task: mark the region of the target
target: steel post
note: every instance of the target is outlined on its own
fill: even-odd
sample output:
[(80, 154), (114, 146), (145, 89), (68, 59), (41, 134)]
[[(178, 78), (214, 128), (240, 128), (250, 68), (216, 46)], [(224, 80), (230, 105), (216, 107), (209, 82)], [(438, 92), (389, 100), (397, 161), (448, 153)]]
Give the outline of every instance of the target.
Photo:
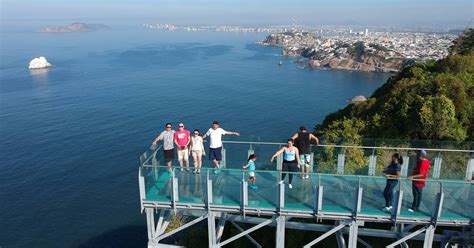
[(285, 216), (280, 216), (276, 218), (276, 225), (277, 223), (276, 232), (276, 248), (284, 248), (285, 246)]
[(341, 149), (341, 151), (338, 155), (337, 160), (337, 174), (341, 174), (340, 175), (344, 174), (344, 168), (345, 158), (344, 149)]

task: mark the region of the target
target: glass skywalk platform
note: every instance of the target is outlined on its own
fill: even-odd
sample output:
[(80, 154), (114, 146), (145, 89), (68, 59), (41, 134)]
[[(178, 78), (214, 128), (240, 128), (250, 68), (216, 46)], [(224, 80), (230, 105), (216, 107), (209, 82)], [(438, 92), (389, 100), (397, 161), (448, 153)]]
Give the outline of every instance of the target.
[[(277, 158), (275, 163), (269, 162), (271, 156), (284, 144), (278, 143), (227, 141), (224, 145), (224, 153), (221, 172), (215, 173), (212, 163), (203, 157), (203, 167), (200, 174), (180, 170), (176, 160), (173, 165), (174, 171), (169, 173), (160, 148), (145, 152), (140, 158), (139, 180), (142, 211), (148, 209), (158, 209), (204, 213), (209, 217), (211, 213), (230, 214), (244, 216), (266, 216), (274, 218), (278, 216), (312, 218), (327, 220), (359, 222), (380, 222), (398, 224), (428, 225), (427, 229), (434, 234), (434, 226), (471, 226), (474, 222), (474, 185), (471, 179), (474, 165), (474, 150), (427, 148), (432, 165), (423, 193), (420, 209), (416, 212), (408, 212), (412, 202), (412, 181), (406, 179), (415, 163), (414, 153), (418, 148), (329, 145), (314, 146), (311, 164), (312, 172), (309, 179), (302, 179), (299, 173), (294, 173), (291, 190), (288, 186), (288, 175), (283, 185), (280, 183), (282, 158)], [(387, 180), (380, 173), (388, 163), (392, 152), (403, 153), (406, 163), (402, 168), (402, 177), (393, 197), (392, 212), (386, 212), (382, 210), (385, 204), (383, 192)], [(247, 155), (255, 152), (258, 157), (256, 164), (257, 189), (248, 188), (248, 171), (241, 169), (246, 162)], [(355, 151), (360, 153), (367, 163), (354, 169), (351, 159)], [(425, 242), (430, 242), (427, 231)], [(326, 151), (321, 149), (331, 149), (332, 155)], [(327, 165), (333, 161), (332, 167)], [(193, 163), (190, 157), (191, 169)]]

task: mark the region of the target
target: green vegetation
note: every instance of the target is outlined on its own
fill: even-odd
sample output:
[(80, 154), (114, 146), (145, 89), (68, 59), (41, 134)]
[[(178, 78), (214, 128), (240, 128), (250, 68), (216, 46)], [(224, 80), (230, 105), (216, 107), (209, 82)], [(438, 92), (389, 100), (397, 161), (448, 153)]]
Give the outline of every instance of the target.
[[(399, 73), (393, 76), (371, 96), (368, 101), (348, 105), (347, 107), (327, 116), (323, 123), (316, 128), (320, 134), (329, 138), (338, 136), (355, 143), (362, 137), (434, 140), (474, 141), (474, 53), (472, 48), (474, 43), (474, 29), (469, 29), (453, 42), (449, 56), (441, 60), (419, 63), (403, 68)], [(352, 46), (352, 53), (359, 53), (361, 44)]]

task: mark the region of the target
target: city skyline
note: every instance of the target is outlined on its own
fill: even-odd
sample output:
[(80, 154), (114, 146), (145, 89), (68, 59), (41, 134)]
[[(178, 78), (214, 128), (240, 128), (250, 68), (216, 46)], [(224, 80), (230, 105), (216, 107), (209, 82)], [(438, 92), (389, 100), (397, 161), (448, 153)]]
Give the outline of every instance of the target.
[(347, 0), (341, 0), (333, 2), (301, 0), (293, 2), (277, 0), (270, 3), (266, 1), (223, 1), (210, 0), (192, 1), (188, 0), (182, 1), (170, 0), (157, 3), (141, 0), (136, 1), (128, 0), (119, 0), (112, 3), (102, 0), (95, 1), (89, 0), (78, 2), (65, 2), (57, 0), (45, 0), (40, 3), (32, 0), (15, 1), (11, 0), (3, 0), (1, 4), (2, 20), (3, 26), (17, 22), (43, 22), (58, 23), (62, 21), (89, 21), (112, 22), (120, 24), (133, 23), (138, 23), (149, 20), (159, 23), (170, 23), (179, 25), (192, 24), (241, 25), (273, 25), (288, 24), (311, 25), (370, 26), (409, 26), (430, 27), (436, 26), (449, 27), (458, 27), (467, 26), (472, 21), (474, 10), (473, 2), (468, 0), (443, 1), (439, 0), (396, 1), (392, 0), (379, 1), (371, 0), (362, 0), (355, 3)]

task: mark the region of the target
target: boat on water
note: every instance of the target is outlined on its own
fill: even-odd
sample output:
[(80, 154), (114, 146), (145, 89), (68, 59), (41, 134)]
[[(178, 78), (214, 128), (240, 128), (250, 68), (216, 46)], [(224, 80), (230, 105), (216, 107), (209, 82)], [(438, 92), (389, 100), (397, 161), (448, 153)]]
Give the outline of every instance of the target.
[(281, 66), (283, 64), (281, 60), (278, 65)]

